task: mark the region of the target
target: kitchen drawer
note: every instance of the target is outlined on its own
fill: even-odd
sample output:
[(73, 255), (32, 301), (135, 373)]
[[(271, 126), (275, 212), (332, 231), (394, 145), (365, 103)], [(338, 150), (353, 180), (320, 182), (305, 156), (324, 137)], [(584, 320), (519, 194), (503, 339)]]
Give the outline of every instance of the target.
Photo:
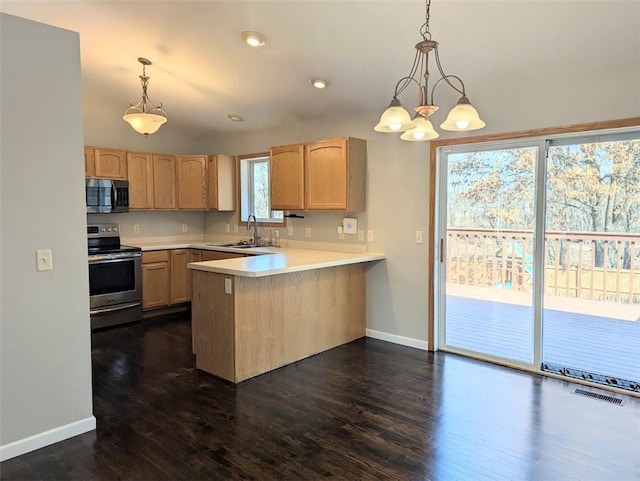
[(161, 262), (169, 262), (169, 251), (165, 250), (160, 250), (158, 251), (148, 251), (142, 252), (142, 263), (144, 264), (148, 263)]

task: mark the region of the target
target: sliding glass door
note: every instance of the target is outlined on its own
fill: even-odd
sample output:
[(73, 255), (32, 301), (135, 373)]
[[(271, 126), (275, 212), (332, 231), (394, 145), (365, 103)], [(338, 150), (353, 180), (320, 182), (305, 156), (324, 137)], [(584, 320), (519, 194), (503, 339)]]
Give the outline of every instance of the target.
[(569, 137), (459, 146), (439, 151), (440, 188), (438, 281), (439, 285), (439, 346), (443, 349), (640, 391), (640, 131), (631, 133), (605, 134), (589, 137)]
[(513, 145), (444, 151), (446, 169), (442, 185), (446, 185), (446, 214), (443, 220), (446, 224), (442, 253), (444, 269), (441, 273), (445, 307), (445, 321), (441, 334), (441, 344), (458, 349), (527, 364), (534, 363), (533, 261), (535, 250), (536, 202), (536, 182), (538, 161), (541, 145)]
[(542, 343), (542, 369), (625, 388), (637, 385), (640, 380), (640, 138), (636, 135), (611, 135), (602, 137), (550, 141), (547, 162), (545, 241), (544, 324)]

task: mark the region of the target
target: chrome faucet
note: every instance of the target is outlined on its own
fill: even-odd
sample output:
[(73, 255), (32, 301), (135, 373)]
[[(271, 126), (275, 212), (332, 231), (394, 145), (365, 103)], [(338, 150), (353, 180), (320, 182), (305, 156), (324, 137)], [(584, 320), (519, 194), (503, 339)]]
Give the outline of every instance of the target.
[(247, 222), (247, 230), (251, 230), (251, 224), (253, 220), (253, 230), (254, 230), (252, 243), (257, 246), (259, 245), (260, 238), (258, 232), (258, 228), (256, 216), (254, 214), (250, 214), (248, 217)]

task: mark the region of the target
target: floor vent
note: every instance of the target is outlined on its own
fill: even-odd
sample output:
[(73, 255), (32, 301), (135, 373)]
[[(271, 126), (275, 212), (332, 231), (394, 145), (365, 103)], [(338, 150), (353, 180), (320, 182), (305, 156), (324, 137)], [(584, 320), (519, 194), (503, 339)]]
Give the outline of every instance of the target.
[(620, 398), (602, 394), (584, 390), (578, 388), (573, 391), (573, 394), (575, 394), (592, 398), (613, 404), (623, 406), (624, 400)]

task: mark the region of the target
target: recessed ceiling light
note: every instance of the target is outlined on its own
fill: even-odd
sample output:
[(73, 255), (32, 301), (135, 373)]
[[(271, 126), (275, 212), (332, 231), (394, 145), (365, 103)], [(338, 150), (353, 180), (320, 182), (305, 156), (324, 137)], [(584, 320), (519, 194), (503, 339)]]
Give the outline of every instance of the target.
[(309, 82), (312, 86), (318, 89), (322, 89), (326, 88), (329, 84), (329, 82), (323, 79), (310, 79)]
[(231, 121), (236, 122), (243, 122), (244, 120), (244, 118), (239, 115), (235, 114), (228, 114), (227, 116)]
[(243, 31), (241, 35), (246, 44), (252, 47), (259, 47), (265, 45), (266, 41), (263, 35), (257, 32), (251, 31)]

